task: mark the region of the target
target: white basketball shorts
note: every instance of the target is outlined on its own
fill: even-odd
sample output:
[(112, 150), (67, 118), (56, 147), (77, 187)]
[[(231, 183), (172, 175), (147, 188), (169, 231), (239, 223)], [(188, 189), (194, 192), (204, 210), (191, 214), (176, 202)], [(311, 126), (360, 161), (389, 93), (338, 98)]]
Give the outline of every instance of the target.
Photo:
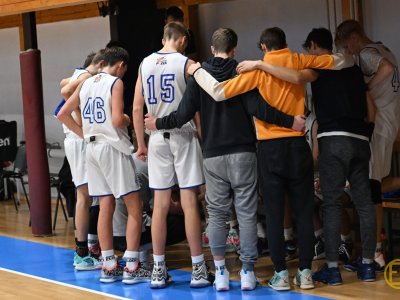
[(140, 190), (140, 186), (132, 156), (122, 153), (105, 141), (95, 141), (87, 144), (86, 154), (86, 158), (88, 173), (88, 186), (90, 197), (99, 196), (97, 197), (113, 195), (116, 198), (122, 198), (126, 195)]
[(82, 139), (77, 136), (76, 137), (70, 136), (72, 137), (66, 137), (64, 141), (64, 147), (66, 156), (71, 169), (72, 179), (76, 187), (77, 188), (88, 183), (86, 161), (86, 142)]
[(151, 134), (149, 142), (148, 153), (149, 187), (156, 190), (168, 189), (178, 184), (180, 188), (193, 188), (198, 186), (204, 184), (204, 180), (201, 149), (197, 138), (194, 132), (189, 131), (175, 132), (168, 132), (156, 131)]

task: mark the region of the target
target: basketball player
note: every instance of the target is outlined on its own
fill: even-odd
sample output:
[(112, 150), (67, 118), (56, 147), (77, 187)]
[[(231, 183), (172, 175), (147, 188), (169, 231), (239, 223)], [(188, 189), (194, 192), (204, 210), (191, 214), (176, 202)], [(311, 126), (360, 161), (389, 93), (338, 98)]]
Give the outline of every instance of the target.
[[(78, 135), (85, 138), (87, 144), (86, 158), (88, 173), (89, 195), (98, 196), (100, 203), (100, 210), (98, 222), (98, 232), (103, 260), (100, 281), (107, 283), (123, 279), (123, 283), (135, 283), (150, 280), (150, 272), (143, 269), (139, 263), (139, 248), (142, 220), (142, 205), (139, 196), (140, 187), (137, 178), (134, 164), (131, 155), (133, 147), (129, 140), (126, 127), (130, 124), (130, 118), (123, 113), (123, 84), (121, 78), (126, 73), (129, 56), (125, 49), (114, 47), (104, 51), (104, 68), (102, 72), (80, 84), (77, 89), (58, 114), (58, 118), (71, 130)], [(113, 248), (112, 221), (115, 205), (115, 198), (123, 198), (128, 211), (127, 238), (127, 250), (124, 255), (126, 266), (123, 270), (117, 263)], [(71, 116), (72, 111), (81, 104), (82, 109), (82, 128)]]
[[(86, 145), (85, 141), (63, 125), (64, 132), (66, 136), (64, 142), (65, 153), (69, 163), (74, 184), (75, 184), (77, 195), (77, 199), (75, 213), (75, 234), (76, 250), (74, 256), (74, 260), (73, 264), (76, 270), (92, 270), (102, 268), (97, 256), (89, 255), (88, 242), (89, 216), (89, 211), (91, 204), (91, 199), (88, 192), (87, 182), (86, 159), (85, 160)], [(101, 50), (97, 53), (90, 53), (85, 61), (84, 68), (77, 68), (67, 82), (62, 88), (61, 93), (64, 99), (68, 99), (72, 94), (80, 83), (97, 73), (103, 64), (103, 51)], [(81, 125), (80, 110), (78, 109), (71, 114), (76, 121)]]
[[(203, 287), (211, 284), (210, 275), (205, 264), (201, 242), (200, 219), (196, 194), (197, 187), (205, 183), (202, 171), (201, 149), (195, 133), (195, 127), (192, 120), (179, 129), (152, 132), (149, 141), (148, 163), (149, 171), (149, 185), (154, 191), (154, 205), (152, 221), (152, 236), (154, 264), (150, 288), (163, 288), (171, 281), (166, 269), (165, 262), (166, 221), (170, 205), (171, 193), (171, 188), (178, 183), (181, 195), (181, 202), (185, 217), (186, 233), (191, 252), (193, 269), (190, 287)], [(182, 23), (172, 22), (164, 26), (163, 48), (158, 52), (152, 54), (144, 59), (140, 67), (135, 90), (133, 113), (135, 131), (138, 143), (137, 157), (145, 159), (147, 152), (143, 136), (143, 107), (146, 100), (147, 111), (158, 117), (166, 115), (176, 110), (180, 102), (186, 86), (186, 70), (191, 61), (181, 54), (187, 45), (188, 34), (187, 30)]]

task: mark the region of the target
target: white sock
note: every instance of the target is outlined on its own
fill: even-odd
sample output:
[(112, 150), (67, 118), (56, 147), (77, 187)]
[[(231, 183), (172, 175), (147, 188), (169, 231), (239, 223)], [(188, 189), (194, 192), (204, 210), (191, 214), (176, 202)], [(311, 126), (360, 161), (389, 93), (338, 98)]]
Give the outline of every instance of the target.
[(352, 240), (351, 235), (351, 233), (347, 235), (342, 235), (341, 233), (341, 241), (351, 241)]
[(115, 267), (117, 263), (116, 258), (114, 254), (114, 250), (112, 248), (111, 250), (107, 250), (101, 251), (103, 259), (103, 266), (108, 269), (111, 269)]
[(214, 260), (215, 267), (216, 269), (220, 269), (221, 267), (225, 267), (225, 259), (221, 259), (223, 260)]
[(333, 262), (327, 261), (328, 268), (337, 268), (338, 266), (338, 262), (336, 261), (337, 262)]
[(293, 228), (291, 227), (289, 228), (284, 228), (284, 234), (285, 240), (293, 240)]
[(153, 254), (154, 265), (158, 266), (165, 265), (165, 255), (157, 255)]
[(98, 243), (98, 237), (97, 235), (89, 234), (88, 235), (88, 246), (89, 248), (92, 247)]
[(139, 252), (137, 251), (130, 251), (126, 250), (124, 254), (124, 258), (126, 259), (126, 266), (129, 270), (133, 270), (137, 268), (139, 261)]
[(362, 264), (371, 264), (375, 261), (372, 259), (368, 259), (363, 257), (362, 260)]
[(377, 242), (376, 247), (375, 253), (376, 252), (382, 252), (382, 242)]
[(204, 254), (200, 254), (202, 255), (195, 256), (191, 256), (192, 262), (192, 264), (197, 264), (204, 261)]
[(314, 234), (316, 238), (320, 237), (320, 235), (322, 239), (323, 232), (323, 228), (319, 228), (321, 229), (314, 231)]

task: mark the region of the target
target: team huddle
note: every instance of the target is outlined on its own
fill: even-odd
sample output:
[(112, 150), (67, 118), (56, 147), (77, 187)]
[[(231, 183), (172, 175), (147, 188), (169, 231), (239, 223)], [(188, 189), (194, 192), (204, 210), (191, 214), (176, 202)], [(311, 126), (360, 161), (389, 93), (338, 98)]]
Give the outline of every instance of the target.
[[(254, 269), (258, 258), (257, 243), (257, 212), (259, 195), (263, 199), (268, 245), (275, 272), (268, 285), (275, 290), (290, 290), (290, 285), (285, 256), (284, 216), (286, 197), (294, 213), (299, 253), (299, 266), (293, 282), (302, 289), (313, 289), (315, 280), (336, 286), (343, 283), (339, 268), (341, 196), (348, 180), (354, 205), (359, 216), (362, 253), (359, 259), (350, 265), (360, 279), (367, 282), (376, 279), (376, 254), (382, 252), (376, 232), (380, 230), (374, 203), (379, 205), (381, 180), (389, 174), (392, 148), (399, 128), (400, 96), (395, 86), (399, 80), (396, 62), (389, 50), (381, 44), (368, 42), (368, 46), (359, 47), (366, 37), (357, 21), (342, 22), (336, 31), (335, 45), (362, 60), (358, 67), (351, 55), (332, 54), (333, 42), (330, 30), (320, 28), (311, 30), (304, 45), (309, 54), (294, 53), (287, 47), (285, 33), (275, 26), (261, 32), (259, 46), (264, 55), (262, 61), (245, 61), (239, 64), (234, 58), (238, 39), (235, 32), (228, 28), (217, 29), (212, 36), (211, 50), (213, 57), (200, 65), (184, 56), (190, 33), (181, 22), (171, 22), (164, 26), (163, 49), (146, 57), (140, 65), (134, 93), (132, 119), (124, 113), (124, 85), (121, 79), (127, 70), (129, 55), (122, 47), (112, 46), (90, 56), (83, 69), (77, 69), (72, 76), (61, 83), (64, 102), (57, 115), (64, 127), (66, 152), (77, 191), (75, 269), (80, 270), (101, 269), (100, 281), (105, 283), (120, 280), (127, 284), (150, 282), (150, 288), (164, 288), (173, 280), (166, 269), (165, 252), (167, 233), (167, 216), (170, 209), (173, 186), (178, 186), (193, 269), (190, 286), (196, 289), (214, 284), (216, 291), (230, 290), (229, 272), (225, 264), (225, 254), (227, 234), (226, 224), (234, 206), (240, 231), (241, 290), (254, 290), (258, 283)], [(322, 206), (326, 264), (316, 272), (312, 272), (312, 262), (315, 255), (314, 215), (314, 159), (305, 135), (305, 82), (312, 82), (313, 108), (318, 124), (318, 166), (323, 202)], [(139, 195), (140, 185), (134, 158), (147, 162), (149, 186), (154, 192), (151, 232), (154, 265), (152, 271), (141, 262), (142, 202)], [(116, 199), (123, 199), (127, 209), (125, 267), (121, 266), (114, 253), (112, 222)], [(211, 273), (205, 262), (202, 246), (201, 223), (197, 194), (204, 184), (208, 213), (208, 238), (215, 265), (215, 274)], [(100, 208), (97, 225), (101, 255), (88, 249), (88, 225), (91, 197), (98, 197)], [(137, 141), (136, 152), (129, 138), (127, 127), (133, 125)], [(386, 63), (387, 74), (376, 79), (382, 61)], [(147, 145), (145, 139), (145, 128), (150, 137)], [(367, 69), (371, 78), (365, 79)]]

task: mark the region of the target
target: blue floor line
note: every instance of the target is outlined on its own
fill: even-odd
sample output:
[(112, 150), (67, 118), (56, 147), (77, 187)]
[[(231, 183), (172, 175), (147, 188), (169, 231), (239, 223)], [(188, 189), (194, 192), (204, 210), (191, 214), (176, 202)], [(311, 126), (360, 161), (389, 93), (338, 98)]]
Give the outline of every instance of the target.
[(216, 293), (212, 287), (197, 289), (193, 289), (189, 288), (190, 274), (191, 273), (179, 270), (169, 270), (174, 282), (165, 289), (159, 290), (151, 290), (148, 283), (141, 283), (134, 285), (126, 285), (121, 282), (106, 284), (98, 282), (100, 271), (75, 271), (72, 266), (73, 256), (74, 251), (70, 249), (47, 245), (4, 236), (0, 236), (0, 267), (9, 270), (77, 287), (126, 298), (137, 300), (151, 299), (155, 300), (166, 299), (173, 299), (214, 300), (259, 299), (267, 297), (270, 300), (285, 299), (302, 300), (309, 300), (328, 299), (315, 296), (294, 292), (278, 292), (266, 287), (257, 287), (256, 290), (243, 292), (240, 289), (240, 283), (236, 281), (231, 281), (231, 287), (230, 291)]

